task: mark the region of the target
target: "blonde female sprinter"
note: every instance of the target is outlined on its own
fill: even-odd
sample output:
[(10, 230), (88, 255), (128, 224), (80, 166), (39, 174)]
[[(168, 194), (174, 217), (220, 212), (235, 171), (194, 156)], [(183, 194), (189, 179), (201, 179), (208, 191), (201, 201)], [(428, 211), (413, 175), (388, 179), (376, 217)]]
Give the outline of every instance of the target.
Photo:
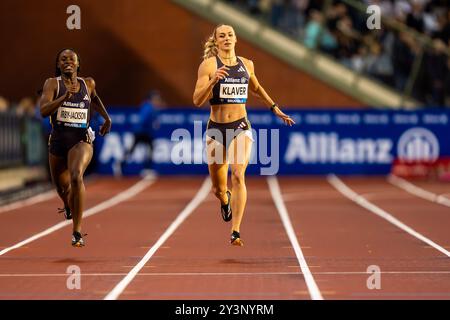
[[(207, 125), (206, 137), (208, 162), (208, 167), (213, 187), (213, 192), (220, 201), (223, 221), (232, 221), (231, 232), (231, 245), (242, 246), (243, 242), (240, 235), (240, 229), (247, 198), (247, 193), (245, 183), (245, 173), (249, 160), (253, 139), (250, 123), (247, 118), (246, 105), (249, 89), (267, 105), (275, 115), (282, 119), (286, 125), (292, 126), (295, 122), (287, 115), (282, 112), (279, 107), (269, 96), (259, 83), (255, 75), (255, 69), (252, 61), (236, 55), (235, 50), (237, 39), (233, 28), (228, 25), (218, 25), (204, 45), (203, 61), (199, 67), (197, 80), (193, 97), (194, 105), (201, 107), (208, 99), (211, 106), (210, 118)], [(228, 167), (231, 166), (231, 190), (227, 189)]]

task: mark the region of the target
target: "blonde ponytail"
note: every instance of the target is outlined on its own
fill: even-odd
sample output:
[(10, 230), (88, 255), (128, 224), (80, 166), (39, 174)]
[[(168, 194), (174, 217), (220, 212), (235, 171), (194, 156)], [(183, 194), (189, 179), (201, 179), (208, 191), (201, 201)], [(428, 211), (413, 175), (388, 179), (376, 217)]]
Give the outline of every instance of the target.
[(214, 37), (213, 35), (208, 38), (204, 45), (204, 51), (203, 58), (204, 60), (214, 56), (217, 56), (218, 52), (218, 47), (216, 46)]

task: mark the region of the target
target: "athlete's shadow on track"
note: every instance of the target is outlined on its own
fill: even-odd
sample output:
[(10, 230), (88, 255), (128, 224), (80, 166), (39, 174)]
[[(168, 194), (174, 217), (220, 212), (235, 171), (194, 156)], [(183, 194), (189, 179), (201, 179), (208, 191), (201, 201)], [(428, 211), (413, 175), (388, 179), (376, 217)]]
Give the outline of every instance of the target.
[(222, 259), (224, 260), (220, 260), (220, 264), (255, 264), (255, 261), (246, 261), (242, 259), (243, 260), (233, 259)]
[(82, 259), (66, 258), (64, 259), (54, 260), (53, 263), (73, 264), (91, 263), (96, 262), (103, 262), (101, 261), (97, 261), (85, 259), (84, 260)]

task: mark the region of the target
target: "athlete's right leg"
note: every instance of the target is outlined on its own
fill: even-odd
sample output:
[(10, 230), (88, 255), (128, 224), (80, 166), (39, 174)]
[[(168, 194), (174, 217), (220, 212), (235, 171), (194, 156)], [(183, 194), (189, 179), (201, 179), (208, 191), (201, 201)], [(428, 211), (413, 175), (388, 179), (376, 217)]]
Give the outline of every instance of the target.
[(64, 203), (64, 207), (70, 209), (70, 191), (71, 193), (70, 176), (69, 171), (67, 165), (67, 161), (64, 157), (60, 157), (56, 156), (49, 152), (49, 164), (52, 181), (56, 188), (58, 194)]

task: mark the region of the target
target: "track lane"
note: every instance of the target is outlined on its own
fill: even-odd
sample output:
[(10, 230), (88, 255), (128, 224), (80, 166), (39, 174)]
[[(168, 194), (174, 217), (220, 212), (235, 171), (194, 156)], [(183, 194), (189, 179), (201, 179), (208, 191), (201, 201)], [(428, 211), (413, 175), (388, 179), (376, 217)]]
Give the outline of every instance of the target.
[[(292, 178), (284, 177), (279, 179), (284, 200), (291, 217), (294, 228), (300, 228), (299, 239), (311, 270), (325, 299), (449, 299), (450, 283), (449, 279), (450, 263), (449, 259), (437, 251), (426, 246), (420, 241), (344, 197), (323, 179), (309, 178)], [(367, 288), (367, 279), (374, 273), (367, 273), (368, 267), (373, 265), (379, 266), (381, 273), (381, 290)]]
[(435, 181), (420, 182), (409, 181), (406, 179), (393, 175), (389, 175), (386, 180), (393, 185), (413, 195), (431, 202), (437, 203), (446, 207), (450, 207), (450, 197), (449, 188), (443, 182), (439, 183)]
[[(30, 244), (27, 250), (15, 250), (0, 258), (0, 274), (35, 274), (35, 276), (7, 277), (0, 277), (0, 299), (102, 299), (106, 293), (111, 290), (142, 256), (170, 223), (176, 215), (192, 197), (199, 185), (199, 181), (189, 178), (176, 180), (167, 177), (162, 181), (158, 180), (152, 185), (131, 199), (109, 209), (104, 213), (92, 216), (83, 222), (84, 229), (89, 234), (86, 238), (86, 248), (74, 248), (70, 246), (70, 228), (64, 228), (53, 233)], [(69, 274), (65, 277), (60, 275), (66, 273), (68, 266), (78, 266), (81, 270), (81, 290), (69, 290), (66, 284)], [(180, 183), (184, 184), (184, 188), (173, 188)]]
[(247, 207), (241, 230), (244, 247), (236, 247), (229, 245), (230, 225), (221, 220), (219, 203), (212, 193), (174, 233), (150, 261), (146, 265), (146, 271), (140, 273), (119, 298), (124, 299), (244, 299), (310, 299), (304, 278), (297, 270), (298, 262), (295, 255), (269, 192), (265, 178), (248, 177), (246, 181), (248, 193)]
[[(0, 251), (5, 248), (15, 244), (27, 238), (31, 235), (35, 234), (65, 220), (63, 214), (57, 213), (57, 208), (63, 207), (63, 203), (58, 196), (48, 200), (24, 207), (13, 210), (0, 214)], [(113, 195), (123, 191), (137, 182), (140, 178), (129, 178), (121, 180), (117, 180), (112, 178), (100, 178), (86, 184), (86, 194), (85, 211), (89, 208), (108, 199)]]
[(423, 180), (425, 179), (404, 179), (415, 185), (428, 191), (436, 194), (437, 195), (442, 195), (448, 198), (450, 198), (450, 183), (447, 181)]
[(385, 210), (404, 223), (415, 230), (438, 244), (447, 250), (450, 250), (450, 234), (449, 230), (450, 222), (450, 208), (415, 196), (391, 184), (386, 179), (380, 178), (368, 178), (364, 179), (342, 179), (346, 184), (359, 194), (363, 195), (366, 199)]
[[(450, 270), (449, 259), (391, 224), (343, 197), (323, 178), (279, 178), (284, 201), (307, 262), (325, 299), (450, 299)], [(238, 248), (229, 245), (229, 225), (221, 220), (218, 203), (211, 194), (154, 255), (119, 298), (128, 299), (311, 299), (295, 255), (270, 195), (265, 178), (247, 178), (248, 196), (247, 212), (241, 230), (246, 246)], [(70, 229), (65, 228), (32, 243), (26, 248), (18, 249), (0, 257), (0, 299), (103, 299), (142, 257), (192, 198), (200, 186), (203, 178), (177, 178), (164, 177), (164, 181), (159, 181), (135, 197), (101, 214), (85, 219), (84, 228), (88, 233), (86, 248), (76, 249), (70, 246)], [(345, 180), (373, 201), (383, 199), (388, 204), (405, 208), (405, 217), (416, 202), (408, 201), (412, 195), (397, 190), (377, 194), (386, 188), (375, 183), (375, 192), (358, 179)], [(66, 269), (72, 264), (81, 267), (81, 290), (68, 290)], [(369, 265), (378, 265), (381, 269), (381, 290), (369, 290), (366, 285), (369, 275), (366, 271)], [(428, 217), (434, 217), (436, 213), (432, 203), (422, 200), (427, 206)], [(95, 194), (109, 194), (111, 180)], [(14, 228), (22, 232), (19, 222)], [(33, 207), (30, 214), (36, 214)]]

